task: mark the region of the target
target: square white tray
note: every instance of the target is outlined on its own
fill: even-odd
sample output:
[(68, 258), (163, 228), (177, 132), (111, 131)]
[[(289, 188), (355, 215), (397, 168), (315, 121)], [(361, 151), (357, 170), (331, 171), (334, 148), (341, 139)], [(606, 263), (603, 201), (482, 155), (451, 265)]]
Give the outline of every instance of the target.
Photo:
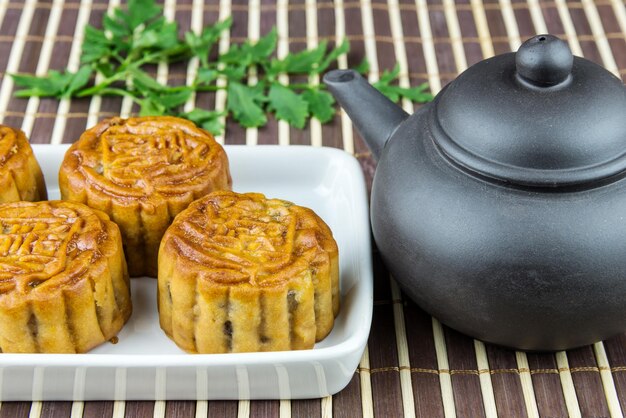
[[(132, 279), (133, 315), (120, 333), (118, 344), (106, 343), (86, 354), (0, 354), (0, 400), (98, 400), (231, 399), (267, 399), (316, 398), (336, 393), (345, 387), (352, 378), (366, 344), (371, 324), (373, 295), (371, 254), (367, 195), (361, 167), (351, 155), (337, 149), (296, 146), (226, 146), (233, 179), (233, 190), (240, 192), (254, 191), (312, 208), (329, 224), (339, 245), (341, 285), (341, 312), (330, 335), (310, 350), (279, 352), (197, 355), (185, 354), (159, 328), (156, 301), (156, 280), (151, 278)], [(57, 173), (68, 145), (33, 145), (34, 150), (45, 176), (50, 199), (59, 199)]]

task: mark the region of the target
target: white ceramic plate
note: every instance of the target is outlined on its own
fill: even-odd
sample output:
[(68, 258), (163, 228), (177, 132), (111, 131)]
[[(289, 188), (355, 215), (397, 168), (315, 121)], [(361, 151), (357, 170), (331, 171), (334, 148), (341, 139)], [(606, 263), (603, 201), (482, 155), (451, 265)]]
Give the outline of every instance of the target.
[[(2, 400), (97, 400), (230, 399), (278, 399), (323, 397), (338, 392), (348, 384), (354, 374), (368, 338), (372, 314), (372, 270), (367, 195), (362, 171), (356, 160), (345, 152), (330, 148), (262, 146), (226, 146), (233, 178), (233, 190), (240, 192), (263, 192), (269, 197), (281, 198), (314, 209), (330, 226), (339, 245), (341, 285), (341, 312), (330, 335), (311, 350), (275, 352), (207, 355), (192, 355), (184, 353), (161, 331), (158, 322), (155, 278), (132, 279), (133, 315), (120, 333), (118, 344), (106, 343), (86, 354), (76, 355), (54, 354), (0, 354), (0, 396)], [(34, 150), (45, 176), (50, 199), (59, 199), (57, 173), (67, 146), (35, 145)]]

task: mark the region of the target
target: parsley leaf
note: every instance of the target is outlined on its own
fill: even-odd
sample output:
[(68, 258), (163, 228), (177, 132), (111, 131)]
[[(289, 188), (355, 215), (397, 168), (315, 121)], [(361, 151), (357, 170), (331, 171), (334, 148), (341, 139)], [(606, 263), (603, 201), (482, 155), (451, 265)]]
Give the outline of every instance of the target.
[(316, 70), (317, 73), (320, 73), (326, 70), (333, 62), (337, 60), (338, 57), (349, 52), (350, 50), (350, 45), (346, 38), (342, 43), (333, 49), (321, 62), (317, 67)]
[(190, 87), (182, 87), (178, 89), (174, 88), (164, 92), (159, 95), (154, 97), (158, 98), (159, 103), (167, 109), (173, 109), (179, 106), (184, 104), (190, 97), (193, 91)]
[(275, 51), (278, 37), (276, 28), (273, 28), (268, 34), (262, 37), (256, 42), (252, 43), (249, 39), (241, 44), (233, 44), (226, 53), (220, 56), (220, 61), (233, 66), (246, 68), (252, 65), (265, 63), (266, 59)]
[(232, 24), (232, 18), (230, 17), (220, 22), (218, 22), (214, 25), (205, 27), (200, 35), (197, 35), (193, 32), (185, 32), (185, 41), (193, 55), (199, 57), (203, 68), (209, 67), (208, 57), (212, 48), (219, 38), (222, 32), (230, 28)]
[(354, 69), (358, 73), (363, 75), (369, 72), (370, 65), (368, 60), (366, 59), (368, 58), (364, 58)]
[(291, 125), (301, 129), (305, 126), (307, 118), (309, 114), (307, 101), (299, 95), (295, 93), (290, 89), (280, 84), (277, 83), (272, 85), (269, 91), (269, 99), (270, 109), (274, 111), (278, 119), (286, 120)]
[(180, 88), (172, 88), (163, 90), (159, 92), (149, 92), (144, 99), (139, 100), (141, 116), (153, 116), (166, 114), (170, 114), (172, 110), (185, 103), (191, 95), (192, 91), (190, 87), (184, 87)]
[(189, 112), (178, 115), (187, 119), (188, 119), (204, 129), (214, 134), (220, 134), (223, 130), (223, 126), (219, 118), (224, 115), (222, 112), (213, 111), (209, 111), (202, 109), (196, 108)]
[(75, 73), (67, 72), (59, 72), (52, 69), (46, 77), (41, 77), (25, 75), (12, 75), (16, 85), (26, 88), (15, 92), (16, 97), (27, 97), (34, 96), (43, 97), (52, 96), (60, 98), (66, 98), (71, 96), (88, 83), (92, 71), (89, 66), (83, 66)]
[(263, 91), (258, 88), (249, 87), (238, 82), (230, 82), (228, 86), (228, 94), (227, 109), (232, 112), (235, 119), (246, 128), (262, 126), (267, 123), (267, 118), (261, 105), (264, 100)]
[(428, 87), (428, 83), (424, 83), (416, 87), (411, 88), (407, 88), (392, 84), (398, 77), (400, 70), (398, 64), (390, 71), (384, 71), (379, 80), (372, 85), (392, 101), (397, 102), (400, 98), (405, 97), (417, 103), (423, 103), (433, 100), (433, 95), (427, 91)]
[(63, 97), (70, 97), (76, 92), (87, 84), (89, 80), (92, 73), (92, 69), (88, 66), (83, 66), (70, 78), (66, 88), (63, 94)]
[(307, 102), (310, 113), (318, 119), (322, 123), (328, 122), (333, 118), (335, 111), (334, 105), (335, 101), (332, 95), (326, 91), (312, 90), (307, 90), (302, 95), (303, 99)]
[(306, 74), (314, 72), (320, 62), (323, 58), (327, 47), (327, 42), (323, 41), (317, 46), (319, 47), (309, 50), (305, 50), (298, 53), (287, 55), (283, 60), (273, 60), (271, 66), (271, 70), (274, 75), (283, 72), (297, 74)]
[(82, 63), (86, 64), (98, 61), (107, 58), (111, 55), (111, 40), (108, 39), (104, 31), (99, 30), (89, 25), (85, 26), (84, 42), (90, 45), (90, 49), (83, 48), (80, 59)]
[(205, 84), (209, 84), (217, 79), (219, 75), (218, 71), (214, 69), (204, 68), (200, 68), (198, 71), (196, 78), (196, 83)]
[(128, 25), (131, 30), (137, 29), (140, 25), (153, 19), (159, 15), (162, 11), (161, 7), (157, 6), (154, 0), (129, 0), (128, 5), (128, 11), (119, 13), (120, 18)]
[(430, 101), (434, 98), (432, 94), (428, 91), (428, 83), (424, 83), (412, 88), (405, 88), (397, 86), (392, 86), (394, 87), (393, 91), (400, 95), (413, 101), (419, 103), (425, 103)]

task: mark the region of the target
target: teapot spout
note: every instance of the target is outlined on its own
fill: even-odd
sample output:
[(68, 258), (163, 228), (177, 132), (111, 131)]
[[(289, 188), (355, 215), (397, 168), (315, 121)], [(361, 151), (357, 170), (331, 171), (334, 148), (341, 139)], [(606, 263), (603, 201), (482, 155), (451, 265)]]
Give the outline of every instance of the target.
[(404, 110), (388, 99), (371, 85), (354, 70), (334, 70), (325, 74), (322, 79), (339, 104), (345, 110), (368, 145), (374, 157), (378, 159), (387, 141), (398, 126), (409, 116)]

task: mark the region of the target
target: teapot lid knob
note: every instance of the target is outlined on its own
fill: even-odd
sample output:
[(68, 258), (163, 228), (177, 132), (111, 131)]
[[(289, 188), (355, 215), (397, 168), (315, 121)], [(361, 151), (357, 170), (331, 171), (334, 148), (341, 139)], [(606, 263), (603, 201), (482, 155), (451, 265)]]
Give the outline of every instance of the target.
[(520, 47), (515, 55), (516, 68), (518, 78), (535, 87), (550, 87), (565, 82), (570, 78), (573, 62), (573, 55), (566, 42), (565, 42), (554, 36), (546, 34), (542, 34), (533, 37), (524, 42)]

